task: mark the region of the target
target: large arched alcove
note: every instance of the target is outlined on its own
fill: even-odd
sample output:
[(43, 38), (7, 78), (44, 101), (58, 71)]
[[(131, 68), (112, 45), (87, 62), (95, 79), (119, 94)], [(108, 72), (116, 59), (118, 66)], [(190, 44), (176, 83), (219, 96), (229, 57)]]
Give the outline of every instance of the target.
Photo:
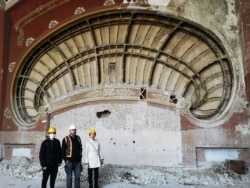
[[(69, 23), (62, 28), (55, 30), (48, 36), (32, 47), (29, 53), (23, 59), (16, 75), (13, 92), (13, 101), (18, 121), (25, 126), (30, 126), (37, 122), (41, 117), (40, 109), (53, 106), (52, 112), (76, 103), (59, 102), (71, 96), (70, 100), (78, 103), (100, 99), (140, 100), (144, 89), (153, 92), (162, 92), (158, 97), (154, 94), (154, 100), (148, 100), (147, 94), (145, 100), (153, 103), (157, 100), (165, 100), (160, 98), (166, 98), (167, 105), (178, 104), (171, 99), (182, 98), (190, 102), (190, 112), (193, 117), (199, 120), (206, 120), (215, 119), (225, 113), (231, 97), (234, 74), (230, 60), (220, 40), (209, 31), (189, 21), (167, 15), (163, 15), (146, 11), (119, 10), (112, 12), (90, 15)], [(85, 96), (84, 100), (79, 98), (79, 93), (89, 92)], [(111, 86), (105, 93), (103, 86)], [(115, 87), (115, 95), (112, 95), (113, 87)], [(134, 88), (135, 94), (131, 92)]]

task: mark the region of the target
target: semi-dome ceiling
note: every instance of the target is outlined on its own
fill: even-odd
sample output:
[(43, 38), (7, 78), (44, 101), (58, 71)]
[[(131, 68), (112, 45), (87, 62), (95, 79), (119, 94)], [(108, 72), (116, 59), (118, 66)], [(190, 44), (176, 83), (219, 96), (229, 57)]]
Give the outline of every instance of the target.
[(23, 61), (16, 78), (14, 93), (14, 103), (19, 120), (24, 124), (28, 125), (36, 122), (39, 116), (39, 108), (62, 96), (79, 88), (84, 89), (95, 87), (106, 84), (115, 85), (124, 85), (145, 87), (157, 90), (166, 91), (185, 98), (191, 102), (190, 112), (198, 119), (211, 119), (223, 113), (230, 98), (232, 87), (233, 73), (231, 65), (226, 52), (218, 39), (213, 35), (199, 26), (186, 20), (145, 12), (121, 11), (111, 12), (82, 19), (67, 26), (43, 40), (40, 44), (36, 45)]

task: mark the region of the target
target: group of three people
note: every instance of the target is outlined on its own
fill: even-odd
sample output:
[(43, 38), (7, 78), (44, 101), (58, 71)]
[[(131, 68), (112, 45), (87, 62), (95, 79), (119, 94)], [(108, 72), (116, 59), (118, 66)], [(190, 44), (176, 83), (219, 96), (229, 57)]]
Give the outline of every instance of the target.
[[(69, 130), (69, 135), (65, 136), (62, 141), (62, 146), (59, 140), (55, 138), (56, 132), (56, 128), (51, 126), (48, 130), (48, 135), (47, 139), (42, 142), (39, 155), (40, 162), (43, 172), (43, 176), (41, 186), (42, 188), (46, 188), (47, 182), (50, 177), (50, 188), (54, 188), (59, 166), (62, 164), (62, 160), (64, 160), (65, 164), (64, 168), (66, 173), (66, 188), (72, 188), (73, 177), (74, 175), (74, 188), (80, 188), (80, 176), (83, 169), (82, 162), (82, 154), (83, 152), (81, 138), (76, 133), (76, 125), (70, 125)], [(104, 160), (103, 156), (101, 152), (100, 145), (96, 138), (96, 132), (94, 129), (90, 129), (89, 134), (90, 139), (86, 142), (84, 150), (84, 163), (88, 170), (88, 178), (89, 188), (98, 188), (99, 167), (103, 164)], [(93, 171), (94, 173), (94, 183), (93, 180)]]

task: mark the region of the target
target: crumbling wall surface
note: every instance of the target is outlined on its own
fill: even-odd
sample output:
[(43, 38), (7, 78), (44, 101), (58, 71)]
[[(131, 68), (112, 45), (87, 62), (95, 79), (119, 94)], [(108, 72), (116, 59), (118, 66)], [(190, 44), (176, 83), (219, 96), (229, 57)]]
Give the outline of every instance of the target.
[[(249, 16), (250, 6), (250, 1), (243, 0), (239, 0), (239, 18), (241, 26), (242, 40), (242, 46), (243, 50), (242, 50), (244, 55), (243, 58), (245, 66), (244, 67), (244, 72), (245, 79), (246, 85), (245, 83), (246, 89), (246, 97), (248, 101), (248, 105), (249, 105), (250, 99), (250, 20)], [(249, 116), (250, 118), (250, 115)]]
[(45, 138), (45, 136), (44, 132), (32, 131), (3, 131), (5, 132), (0, 132), (0, 144), (1, 142), (0, 153), (1, 154), (0, 158), (10, 159), (10, 158), (19, 156), (23, 156), (27, 157), (36, 161), (38, 161), (38, 157), (41, 143)]
[(199, 167), (207, 163), (224, 163), (228, 160), (240, 160), (245, 161), (246, 166), (249, 166), (249, 159), (250, 155), (249, 150), (249, 135), (242, 135), (233, 131), (229, 129), (223, 129), (214, 128), (210, 129), (206, 129), (183, 131), (182, 135), (183, 145), (183, 155), (184, 157), (183, 162), (184, 166), (195, 166)]
[(239, 71), (243, 74), (242, 51), (242, 45), (240, 36), (240, 32), (241, 26), (239, 23), (239, 13), (238, 7), (243, 3), (236, 0), (199, 0), (167, 0), (165, 1), (157, 0), (148, 2), (152, 5), (152, 9), (172, 15), (184, 18), (198, 24), (204, 28), (211, 31), (217, 37), (221, 40), (231, 59), (233, 64), (236, 66), (239, 66), (240, 70)]
[(250, 142), (250, 131), (249, 125), (243, 124), (244, 125), (238, 124), (241, 120), (246, 118), (246, 113), (236, 113), (227, 121), (223, 125), (211, 128), (198, 128), (198, 129), (191, 125), (189, 123), (183, 116), (181, 120), (182, 125), (183, 161), (183, 166), (199, 166), (203, 165), (207, 163), (224, 163), (228, 160), (239, 160), (244, 161), (246, 166), (250, 166), (250, 160), (249, 162), (250, 154), (249, 148)]
[[(169, 1), (164, 10), (165, 11), (194, 22), (211, 31), (221, 41), (229, 56), (232, 64), (232, 70), (235, 75), (234, 85), (232, 89), (231, 98), (228, 110), (232, 112), (231, 117), (226, 117), (214, 125), (213, 119), (210, 121), (204, 121), (204, 126), (195, 126), (195, 120), (191, 123), (189, 116), (182, 116), (181, 119), (183, 157), (183, 164), (188, 166), (191, 165), (197, 165), (198, 166), (207, 161), (217, 162), (221, 162), (226, 159), (244, 160), (249, 167), (249, 129), (249, 112), (247, 112), (247, 103), (246, 98), (249, 98), (248, 86), (245, 82), (249, 82), (248, 75), (244, 77), (249, 68), (247, 58), (249, 32), (248, 26), (249, 20), (247, 14), (249, 7), (249, 1), (221, 0), (222, 1), (212, 0), (206, 0), (202, 1), (192, 0), (177, 0), (175, 1)], [(210, 154), (218, 157), (212, 159)], [(243, 32), (243, 39), (242, 37), (241, 32)]]
[[(77, 133), (83, 140), (83, 144), (88, 138), (88, 130), (91, 128), (95, 128), (97, 132), (97, 137), (100, 142), (105, 159), (105, 163), (111, 164), (134, 165), (146, 165), (144, 164), (159, 166), (178, 166), (181, 162), (182, 158), (181, 149), (181, 140), (179, 116), (175, 110), (161, 107), (162, 106), (151, 106), (144, 102), (134, 103), (93, 104), (76, 108), (66, 112), (55, 114), (51, 121), (51, 125), (54, 125), (57, 129), (57, 136), (60, 140), (69, 133), (68, 128), (70, 124), (75, 124), (77, 127)], [(103, 111), (108, 110), (110, 114), (104, 117), (96, 117), (97, 112)]]

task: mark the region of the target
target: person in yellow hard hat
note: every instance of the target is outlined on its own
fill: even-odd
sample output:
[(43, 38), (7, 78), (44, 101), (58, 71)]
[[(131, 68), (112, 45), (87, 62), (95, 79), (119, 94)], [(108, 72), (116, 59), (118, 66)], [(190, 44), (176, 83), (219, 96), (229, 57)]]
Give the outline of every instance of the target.
[[(85, 143), (85, 157), (84, 162), (88, 169), (88, 176), (89, 188), (93, 188), (93, 184), (94, 186), (94, 188), (98, 188), (99, 171), (99, 167), (103, 164), (104, 160), (101, 150), (100, 145), (97, 139), (95, 139), (96, 135), (96, 130), (94, 129), (90, 129), (89, 132), (89, 136), (90, 140)], [(94, 184), (92, 178), (93, 176), (93, 171), (94, 173)]]
[(42, 188), (46, 188), (48, 179), (50, 176), (50, 188), (54, 188), (55, 186), (55, 181), (57, 176), (58, 170), (58, 166), (60, 166), (62, 162), (61, 145), (59, 140), (55, 138), (56, 132), (56, 128), (54, 127), (49, 127), (48, 132), (47, 130), (48, 136), (43, 142), (42, 142), (39, 155), (40, 164), (42, 168), (43, 172), (42, 184), (41, 186)]

